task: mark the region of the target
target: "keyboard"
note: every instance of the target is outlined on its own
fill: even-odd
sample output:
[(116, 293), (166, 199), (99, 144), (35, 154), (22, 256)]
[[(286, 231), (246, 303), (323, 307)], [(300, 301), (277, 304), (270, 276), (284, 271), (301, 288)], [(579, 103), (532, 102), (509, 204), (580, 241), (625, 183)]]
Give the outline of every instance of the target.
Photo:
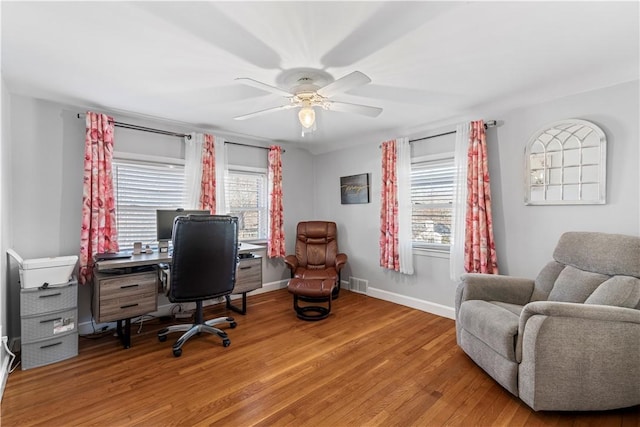
[(121, 259), (126, 259), (131, 258), (131, 254), (125, 253), (99, 253), (95, 255), (95, 260), (98, 261), (110, 260)]

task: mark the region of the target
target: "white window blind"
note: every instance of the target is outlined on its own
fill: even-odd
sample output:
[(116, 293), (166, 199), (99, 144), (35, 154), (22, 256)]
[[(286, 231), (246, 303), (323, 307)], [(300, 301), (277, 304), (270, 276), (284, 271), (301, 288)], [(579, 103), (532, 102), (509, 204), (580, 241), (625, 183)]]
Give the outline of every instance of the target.
[(175, 209), (183, 207), (185, 178), (184, 177), (184, 167), (181, 165), (152, 163), (113, 159), (113, 173), (118, 239), (120, 250), (132, 250), (134, 242), (142, 241), (143, 245), (156, 242), (156, 209)]
[(268, 207), (267, 202), (267, 171), (256, 171), (239, 169), (230, 167), (225, 182), (225, 194), (228, 214), (239, 217), (239, 240), (254, 240), (267, 238)]
[(450, 245), (452, 217), (452, 204), (454, 173), (454, 158), (449, 158), (435, 160), (421, 161), (412, 164), (411, 181), (412, 216), (412, 230), (413, 240), (416, 246), (425, 245)]

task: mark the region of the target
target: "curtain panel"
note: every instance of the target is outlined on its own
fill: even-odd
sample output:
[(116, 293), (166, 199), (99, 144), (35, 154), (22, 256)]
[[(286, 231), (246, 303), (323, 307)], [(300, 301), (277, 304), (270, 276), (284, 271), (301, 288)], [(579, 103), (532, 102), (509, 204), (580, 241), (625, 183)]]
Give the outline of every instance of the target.
[(467, 196), (465, 242), (465, 271), (471, 273), (481, 273), (498, 274), (497, 258), (493, 234), (491, 205), (490, 186), (485, 129), (483, 120), (471, 122), (468, 154), (467, 161)]
[(87, 112), (86, 117), (85, 151), (84, 164), (81, 238), (79, 259), (80, 263), (79, 276), (79, 283), (84, 284), (92, 281), (93, 270), (93, 257), (96, 253), (117, 252), (118, 250), (112, 170), (114, 131), (113, 118), (103, 114)]
[(225, 188), (227, 179), (228, 169), (226, 146), (226, 144), (223, 138), (218, 137), (214, 139), (215, 160), (216, 160), (215, 168), (216, 182), (216, 214), (224, 215), (228, 213), (226, 201)]
[(184, 205), (185, 209), (199, 209), (200, 205), (202, 174), (203, 143), (204, 137), (203, 133), (194, 133), (190, 134), (191, 138), (184, 137), (185, 149), (185, 200)]
[(380, 249), (380, 266), (384, 268), (396, 271), (400, 271), (400, 262), (398, 246), (399, 245), (398, 234), (398, 201), (396, 167), (397, 160), (396, 147), (396, 140), (383, 142), (382, 147), (382, 175), (381, 198), (380, 229), (379, 247)]
[(269, 147), (268, 161), (269, 201), (269, 234), (268, 239), (267, 254), (269, 258), (281, 257), (285, 257), (285, 244), (284, 223), (283, 206), (282, 183), (282, 163), (281, 159), (282, 149), (280, 146), (273, 145)]
[(450, 253), (450, 277), (453, 282), (458, 282), (465, 271), (465, 240), (466, 218), (467, 194), (467, 168), (469, 141), (469, 123), (456, 125), (456, 136), (454, 152), (454, 167), (455, 171), (452, 201), (452, 227)]
[(399, 271), (403, 274), (412, 275), (413, 271), (412, 219), (411, 186), (411, 146), (408, 138), (404, 137), (396, 139), (397, 159), (396, 169), (397, 183), (398, 205), (398, 239)]
[(209, 210), (211, 214), (216, 214), (216, 185), (215, 156), (214, 139), (213, 135), (205, 134), (204, 133), (202, 149), (202, 170), (201, 187), (199, 205), (199, 209)]

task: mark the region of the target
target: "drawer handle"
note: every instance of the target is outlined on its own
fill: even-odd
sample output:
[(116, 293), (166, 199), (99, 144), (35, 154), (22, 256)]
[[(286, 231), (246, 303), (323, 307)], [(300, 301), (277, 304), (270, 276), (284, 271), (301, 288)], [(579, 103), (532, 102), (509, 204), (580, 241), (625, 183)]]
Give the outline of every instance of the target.
[(39, 295), (39, 298), (45, 298), (57, 296), (59, 296), (62, 294), (59, 292), (57, 293), (56, 293), (45, 295)]
[(41, 320), (40, 322), (41, 324), (51, 322), (53, 322), (58, 321), (63, 319), (59, 317), (58, 318), (45, 320)]
[(120, 308), (122, 309), (134, 307), (140, 305), (137, 303), (133, 304), (132, 304), (121, 306)]
[(245, 266), (247, 267), (240, 267), (240, 270), (245, 270), (253, 268), (250, 266)]
[(56, 342), (58, 343), (54, 343), (46, 345), (40, 347), (40, 349), (43, 349), (53, 347), (59, 345), (63, 344), (61, 343), (63, 342)]
[(135, 284), (131, 285), (125, 285), (120, 287), (121, 289), (132, 288), (137, 287), (140, 285), (138, 284)]

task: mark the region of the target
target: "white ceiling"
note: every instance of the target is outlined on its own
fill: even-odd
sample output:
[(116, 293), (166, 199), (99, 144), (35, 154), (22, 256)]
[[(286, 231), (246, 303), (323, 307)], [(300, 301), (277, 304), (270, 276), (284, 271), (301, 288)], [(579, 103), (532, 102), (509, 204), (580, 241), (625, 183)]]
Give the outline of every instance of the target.
[[(463, 119), (494, 119), (508, 109), (639, 78), (639, 2), (176, 2), (2, 2), (2, 76), (10, 92), (80, 106), (165, 119), (225, 134), (299, 144), (316, 153), (408, 134)], [(295, 110), (285, 110), (239, 122), (232, 117), (283, 104), (284, 97), (234, 82), (236, 77), (248, 77), (278, 87), (285, 72), (297, 68), (323, 69), (336, 79), (357, 70), (369, 76), (373, 82), (332, 98), (337, 101), (376, 106), (385, 109), (377, 118), (327, 111), (318, 112), (318, 130), (302, 138)]]

